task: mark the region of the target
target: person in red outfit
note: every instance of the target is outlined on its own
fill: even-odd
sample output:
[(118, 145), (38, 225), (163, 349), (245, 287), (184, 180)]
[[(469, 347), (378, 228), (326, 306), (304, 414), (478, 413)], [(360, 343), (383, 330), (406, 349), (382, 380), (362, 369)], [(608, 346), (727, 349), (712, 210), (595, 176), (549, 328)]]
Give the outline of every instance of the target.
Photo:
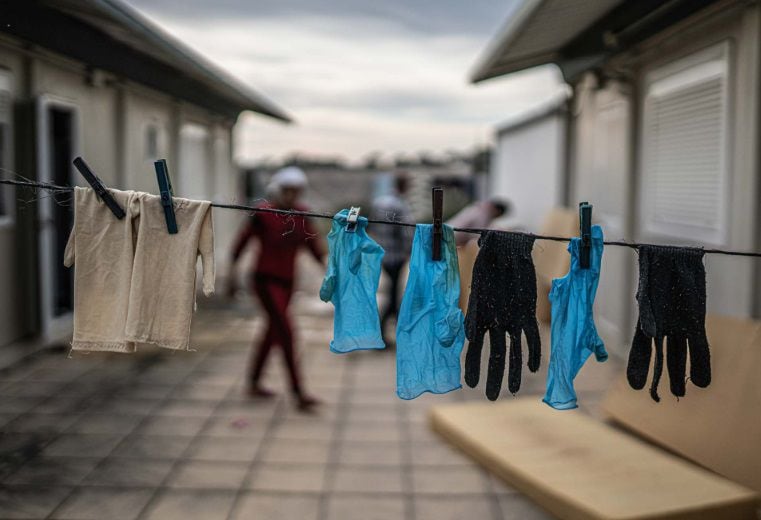
[[(300, 248), (306, 247), (319, 262), (323, 263), (325, 254), (322, 244), (308, 220), (304, 217), (266, 213), (255, 213), (244, 225), (234, 243), (231, 266), (230, 285), (231, 294), (235, 293), (235, 264), (247, 246), (254, 238), (260, 242), (260, 252), (253, 265), (251, 275), (252, 290), (257, 296), (268, 318), (268, 325), (266, 333), (252, 354), (249, 376), (249, 394), (255, 397), (271, 397), (275, 394), (261, 385), (261, 377), (270, 353), (276, 344), (282, 348), (292, 390), (300, 409), (309, 409), (320, 403), (317, 399), (305, 393), (303, 386), (288, 309), (294, 286), (296, 255)], [(290, 167), (279, 170), (273, 177), (271, 187), (274, 200), (260, 204), (260, 208), (268, 208), (305, 211), (298, 201), (307, 184), (306, 176), (299, 168)]]

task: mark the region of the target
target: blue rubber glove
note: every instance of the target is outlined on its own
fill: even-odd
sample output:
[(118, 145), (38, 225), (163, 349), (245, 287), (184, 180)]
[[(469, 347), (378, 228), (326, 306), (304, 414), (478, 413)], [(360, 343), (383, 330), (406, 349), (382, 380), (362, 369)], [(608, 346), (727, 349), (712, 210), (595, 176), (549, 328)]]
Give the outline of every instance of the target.
[(385, 251), (366, 234), (367, 218), (359, 217), (355, 232), (346, 232), (348, 210), (344, 209), (334, 216), (331, 230), (328, 236), (329, 253), (327, 271), (320, 290), (320, 298), (326, 302), (331, 301), (335, 307), (334, 322), (334, 338), (330, 344), (331, 351), (338, 353), (369, 349), (385, 349), (381, 334), (379, 315), (376, 299), (381, 270), (381, 262)]
[(459, 270), (454, 234), (451, 227), (444, 225), (441, 249), (442, 260), (432, 261), (432, 224), (416, 225), (410, 263), (410, 272), (400, 310), (396, 336), (397, 356), (397, 395), (403, 399), (412, 399), (425, 392), (441, 394), (461, 388), (461, 375), (460, 356), (465, 338), (462, 313), (458, 305), (460, 291)]
[(606, 361), (608, 355), (597, 332), (593, 316), (593, 306), (599, 280), (603, 250), (603, 234), (600, 226), (594, 225), (591, 230), (590, 268), (581, 270), (579, 255), (580, 238), (572, 238), (567, 249), (571, 255), (571, 266), (568, 274), (562, 278), (553, 280), (552, 287), (549, 297), (552, 305), (551, 312), (551, 351), (544, 402), (556, 409), (572, 409), (577, 407), (577, 399), (573, 384), (574, 379), (590, 355), (594, 353), (598, 362)]

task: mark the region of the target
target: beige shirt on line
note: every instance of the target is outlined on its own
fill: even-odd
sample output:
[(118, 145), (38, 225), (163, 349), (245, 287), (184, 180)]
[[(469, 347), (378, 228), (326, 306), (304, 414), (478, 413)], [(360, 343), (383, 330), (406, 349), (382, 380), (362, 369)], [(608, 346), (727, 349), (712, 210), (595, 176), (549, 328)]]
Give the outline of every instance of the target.
[(91, 189), (77, 188), (75, 192), (75, 223), (66, 248), (65, 261), (66, 266), (75, 265), (75, 300), (73, 349), (133, 352), (137, 343), (150, 343), (173, 349), (189, 349), (190, 326), (195, 300), (196, 262), (200, 254), (203, 266), (203, 291), (207, 296), (214, 291), (214, 265), (213, 226), (209, 202), (174, 198), (179, 233), (175, 235), (168, 234), (160, 197), (143, 193), (112, 191), (114, 197), (127, 213), (123, 220), (116, 219)]

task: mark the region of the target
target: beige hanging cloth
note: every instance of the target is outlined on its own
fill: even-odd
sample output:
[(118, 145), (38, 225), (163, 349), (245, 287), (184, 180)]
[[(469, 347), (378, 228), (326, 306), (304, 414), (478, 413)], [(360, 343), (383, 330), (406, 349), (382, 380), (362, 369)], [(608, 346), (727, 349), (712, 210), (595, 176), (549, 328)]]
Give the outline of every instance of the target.
[(72, 350), (128, 352), (134, 351), (134, 345), (125, 339), (125, 329), (134, 257), (133, 204), (137, 193), (130, 191), (109, 190), (113, 197), (126, 213), (124, 219), (117, 219), (108, 207), (100, 200), (92, 189), (76, 187), (74, 191), (74, 224), (65, 249), (64, 264), (68, 267), (74, 266), (74, 327), (72, 345)]
[(171, 349), (188, 349), (192, 314), (195, 306), (197, 258), (201, 256), (203, 272), (202, 288), (206, 296), (213, 294), (215, 273), (212, 216), (210, 202), (173, 198), (178, 233), (169, 235), (160, 196), (138, 193), (133, 203), (138, 209), (139, 218), (126, 327), (126, 338), (136, 343), (148, 343)]

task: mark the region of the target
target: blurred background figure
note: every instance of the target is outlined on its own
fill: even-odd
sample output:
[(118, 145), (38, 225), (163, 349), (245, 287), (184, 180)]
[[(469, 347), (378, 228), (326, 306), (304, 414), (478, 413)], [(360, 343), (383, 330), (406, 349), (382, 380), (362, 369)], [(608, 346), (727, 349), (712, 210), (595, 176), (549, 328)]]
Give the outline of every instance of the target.
[[(447, 221), (448, 225), (459, 228), (475, 228), (479, 229), (488, 228), (493, 221), (504, 216), (508, 216), (510, 212), (510, 204), (505, 200), (498, 198), (492, 198), (488, 200), (474, 202), (464, 208)], [(457, 246), (463, 246), (478, 236), (474, 234), (459, 232), (455, 234)]]
[[(378, 224), (372, 224), (371, 235), (383, 248), (385, 252), (382, 263), (382, 267), (389, 279), (386, 304), (381, 317), (381, 328), (385, 345), (390, 346), (385, 330), (388, 321), (398, 315), (399, 303), (399, 288), (402, 271), (409, 257), (412, 237), (411, 227)], [(394, 191), (381, 196), (374, 200), (372, 206), (372, 219), (410, 223), (413, 222), (411, 210), (404, 197), (409, 187), (409, 180), (404, 172), (397, 172), (394, 181)]]
[[(235, 267), (238, 259), (254, 237), (260, 241), (260, 249), (250, 273), (250, 284), (268, 318), (266, 333), (252, 353), (248, 377), (248, 391), (251, 397), (271, 398), (274, 393), (261, 385), (261, 378), (270, 353), (275, 345), (280, 345), (290, 379), (291, 389), (300, 409), (307, 410), (320, 403), (317, 399), (307, 394), (304, 389), (288, 309), (294, 287), (296, 254), (301, 247), (307, 247), (317, 261), (323, 263), (325, 252), (309, 221), (302, 217), (269, 213), (256, 213), (246, 221), (233, 245), (229, 290), (231, 295), (235, 293)], [(306, 210), (298, 201), (307, 185), (307, 177), (299, 167), (286, 167), (276, 172), (267, 188), (268, 195), (272, 196), (272, 200), (259, 205), (262, 209)]]

